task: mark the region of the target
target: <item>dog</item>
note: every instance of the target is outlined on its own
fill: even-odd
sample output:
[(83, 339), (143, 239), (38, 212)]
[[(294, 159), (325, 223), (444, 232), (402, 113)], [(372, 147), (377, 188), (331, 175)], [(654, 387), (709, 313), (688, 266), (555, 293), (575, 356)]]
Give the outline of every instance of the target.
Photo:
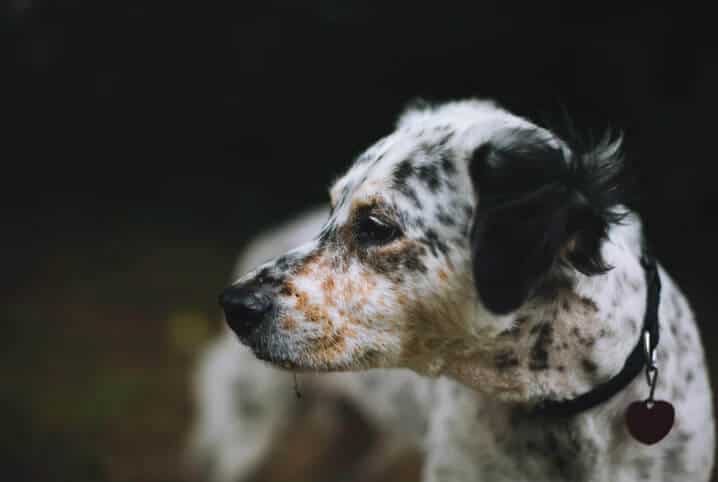
[[(306, 388), (344, 393), (397, 444), (419, 446), (424, 452), (423, 481), (708, 481), (712, 470), (715, 438), (712, 398), (700, 336), (688, 302), (666, 271), (656, 264), (653, 282), (639, 216), (626, 206), (622, 178), (621, 139), (608, 136), (592, 145), (579, 141), (574, 134), (562, 136), (507, 111), (490, 101), (469, 100), (411, 107), (400, 117), (395, 131), (369, 148), (330, 189), (331, 208), (312, 212), (292, 226), (257, 241), (237, 271), (237, 278), (220, 296), (229, 330), (202, 359), (197, 380), (199, 412), (193, 439), (194, 453), (215, 481), (243, 480), (257, 466), (289, 413), (291, 373), (313, 373)], [(675, 406), (675, 425), (664, 439), (650, 446), (637, 441), (627, 429), (625, 412), (631, 402), (653, 403), (653, 392)], [(647, 377), (639, 376), (634, 354), (644, 355)], [(653, 311), (657, 316), (661, 337), (647, 328)], [(617, 387), (601, 398), (607, 386)]]

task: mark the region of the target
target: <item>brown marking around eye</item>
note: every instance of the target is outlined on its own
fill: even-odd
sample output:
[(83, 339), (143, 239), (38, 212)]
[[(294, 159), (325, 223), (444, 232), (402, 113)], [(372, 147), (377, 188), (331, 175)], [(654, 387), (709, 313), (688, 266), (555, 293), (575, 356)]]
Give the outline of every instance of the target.
[(354, 235), (354, 229), (357, 222), (361, 217), (371, 214), (384, 218), (391, 219), (395, 219), (395, 214), (382, 197), (377, 195), (373, 195), (365, 199), (356, 199), (352, 201), (350, 208), (350, 214), (346, 223), (339, 228), (338, 238), (349, 253), (356, 251), (358, 247), (355, 242)]
[(413, 272), (418, 271), (422, 273), (426, 273), (427, 269), (421, 257), (426, 253), (426, 248), (413, 240), (404, 239), (404, 240), (397, 241), (388, 246), (367, 251), (360, 259), (369, 267), (378, 273), (384, 275), (395, 275), (407, 272)]

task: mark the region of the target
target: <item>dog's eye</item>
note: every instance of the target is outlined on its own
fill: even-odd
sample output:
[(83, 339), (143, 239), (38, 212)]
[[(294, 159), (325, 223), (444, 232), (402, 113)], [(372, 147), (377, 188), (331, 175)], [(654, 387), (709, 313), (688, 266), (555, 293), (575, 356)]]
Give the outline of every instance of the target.
[(370, 245), (379, 245), (386, 244), (398, 238), (401, 233), (399, 229), (392, 224), (376, 216), (369, 215), (359, 221), (357, 227), (357, 238), (360, 243)]

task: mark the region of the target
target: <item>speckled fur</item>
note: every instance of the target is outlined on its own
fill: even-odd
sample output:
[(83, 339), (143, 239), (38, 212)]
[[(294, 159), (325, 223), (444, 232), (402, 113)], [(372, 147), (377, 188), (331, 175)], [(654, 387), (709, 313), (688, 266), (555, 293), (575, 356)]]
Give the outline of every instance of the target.
[[(622, 419), (627, 404), (648, 395), (642, 376), (607, 403), (574, 417), (538, 420), (526, 409), (543, 400), (576, 397), (617, 374), (638, 340), (645, 307), (646, 288), (640, 263), (642, 232), (639, 217), (630, 212), (621, 224), (612, 225), (602, 248), (603, 259), (614, 268), (601, 275), (587, 276), (557, 264), (519, 308), (499, 317), (483, 307), (472, 281), (470, 237), (471, 223), (481, 197), (468, 177), (469, 161), (477, 147), (509, 129), (533, 129), (548, 142), (564, 145), (550, 133), (487, 102), (467, 101), (410, 111), (401, 118), (396, 131), (371, 147), (331, 189), (331, 214), (314, 213), (303, 223), (259, 243), (263, 246), (305, 241), (302, 245), (236, 279), (239, 284), (258, 277), (277, 286), (276, 315), (246, 342), (257, 357), (289, 370), (308, 372), (347, 371), (386, 368), (410, 370), (374, 370), (361, 374), (329, 374), (308, 376), (310, 388), (347, 392), (380, 427), (400, 427), (399, 441), (421, 445), (426, 451), (424, 481), (708, 481), (713, 463), (714, 439), (712, 400), (699, 333), (685, 297), (662, 268), (660, 371), (657, 397), (673, 401), (677, 413), (676, 428), (659, 444), (647, 448), (629, 438)], [(285, 374), (258, 363), (227, 334), (205, 355), (199, 377), (200, 415), (194, 437), (195, 453), (205, 462), (214, 481), (239, 480), (259, 461), (292, 401)], [(383, 246), (361, 246), (356, 237), (357, 216), (368, 210), (401, 226), (403, 236)], [(254, 264), (282, 252), (278, 247), (274, 252), (250, 255)], [(411, 418), (396, 405), (411, 404)], [(261, 407), (249, 414), (242, 406)], [(311, 238), (307, 227), (318, 229)], [(241, 402), (256, 397), (255, 404)]]

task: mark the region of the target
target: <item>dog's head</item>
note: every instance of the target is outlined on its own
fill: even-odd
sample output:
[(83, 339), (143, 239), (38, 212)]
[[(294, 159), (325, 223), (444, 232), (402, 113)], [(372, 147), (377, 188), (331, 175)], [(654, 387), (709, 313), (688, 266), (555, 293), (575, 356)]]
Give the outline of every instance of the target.
[(512, 325), (512, 314), (532, 297), (537, 286), (547, 277), (581, 272), (592, 275), (606, 270), (600, 250), (609, 223), (617, 221), (618, 143), (606, 142), (585, 152), (547, 131), (488, 102), (470, 101), (409, 110), (401, 119), (395, 132), (369, 148), (331, 188), (331, 213), (322, 231), (310, 242), (257, 268), (226, 289), (220, 299), (231, 327), (259, 358), (296, 370), (344, 370), (383, 367), (410, 367), (421, 372), (436, 373), (445, 355), (475, 351)]

